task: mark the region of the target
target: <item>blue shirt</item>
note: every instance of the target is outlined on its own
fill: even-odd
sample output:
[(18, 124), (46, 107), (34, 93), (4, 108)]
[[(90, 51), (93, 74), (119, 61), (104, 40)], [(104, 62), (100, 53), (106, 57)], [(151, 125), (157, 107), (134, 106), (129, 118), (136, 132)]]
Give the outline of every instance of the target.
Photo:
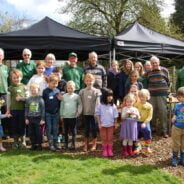
[(47, 76), (51, 75), (51, 74), (54, 70), (56, 67), (57, 66), (53, 66), (50, 68), (46, 68), (44, 74)]
[(174, 122), (174, 126), (179, 127), (177, 128), (182, 128), (183, 130), (184, 126), (184, 104), (180, 103), (178, 103), (178, 105), (177, 103), (174, 111), (174, 115), (176, 116), (176, 121)]
[(60, 102), (57, 97), (57, 94), (60, 93), (59, 89), (57, 89), (57, 88), (53, 90), (49, 88), (46, 88), (43, 92), (43, 97), (45, 104), (45, 112), (47, 113), (54, 114), (58, 112), (60, 107)]

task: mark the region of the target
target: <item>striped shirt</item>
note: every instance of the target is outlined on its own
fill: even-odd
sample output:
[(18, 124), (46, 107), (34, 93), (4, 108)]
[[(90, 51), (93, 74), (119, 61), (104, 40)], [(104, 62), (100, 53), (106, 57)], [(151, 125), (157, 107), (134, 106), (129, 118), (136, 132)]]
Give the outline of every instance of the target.
[(106, 72), (103, 66), (98, 64), (97, 64), (94, 66), (93, 66), (89, 64), (90, 65), (86, 66), (84, 70), (85, 74), (89, 73), (93, 75), (94, 75), (95, 79), (94, 87), (100, 89), (103, 87), (107, 87), (107, 77)]
[(165, 68), (160, 66), (158, 69), (154, 69), (148, 72), (146, 75), (148, 82), (148, 89), (150, 92), (151, 96), (167, 96), (169, 88), (170, 83), (169, 76), (169, 71)]

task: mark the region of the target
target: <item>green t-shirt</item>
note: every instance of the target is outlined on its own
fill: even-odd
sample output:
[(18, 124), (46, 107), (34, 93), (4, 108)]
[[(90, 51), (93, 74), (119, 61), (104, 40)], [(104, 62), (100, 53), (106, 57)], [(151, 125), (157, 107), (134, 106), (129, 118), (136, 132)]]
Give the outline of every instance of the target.
[(26, 97), (26, 89), (25, 85), (21, 83), (22, 84), (15, 85), (11, 85), (8, 89), (8, 90), (10, 93), (10, 110), (24, 110), (25, 108), (25, 102), (23, 101), (16, 101), (16, 97), (18, 96), (22, 97)]
[(178, 71), (177, 76), (176, 86), (176, 90), (179, 88), (184, 86), (184, 67)]
[(8, 82), (9, 70), (7, 66), (3, 64), (0, 64), (0, 93), (7, 93), (8, 87)]
[(18, 63), (16, 67), (17, 69), (21, 70), (23, 74), (23, 78), (21, 82), (24, 84), (27, 84), (31, 77), (35, 74), (36, 74), (36, 64), (32, 61), (31, 60), (29, 64), (27, 64), (23, 62)]
[(68, 81), (72, 80), (75, 84), (76, 86), (76, 90), (79, 90), (83, 88), (84, 87), (84, 83), (83, 81), (84, 77), (84, 73), (83, 69), (77, 66), (75, 67), (71, 67), (69, 64), (67, 67), (66, 65), (63, 69), (63, 79), (67, 81)]

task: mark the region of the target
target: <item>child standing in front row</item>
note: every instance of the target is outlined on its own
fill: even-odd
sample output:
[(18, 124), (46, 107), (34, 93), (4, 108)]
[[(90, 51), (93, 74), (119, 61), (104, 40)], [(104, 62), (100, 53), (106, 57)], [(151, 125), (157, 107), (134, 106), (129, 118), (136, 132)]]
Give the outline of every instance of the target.
[(174, 115), (172, 119), (173, 126), (172, 127), (172, 136), (171, 136), (173, 144), (172, 146), (173, 154), (172, 162), (172, 166), (176, 167), (179, 164), (178, 155), (180, 153), (181, 160), (180, 161), (181, 165), (183, 165), (184, 167), (184, 87), (180, 87), (177, 92), (177, 98), (180, 103), (176, 104), (175, 110), (174, 111)]
[(49, 143), (49, 146), (50, 150), (54, 151), (61, 148), (58, 142), (58, 133), (59, 115), (59, 110), (61, 97), (60, 99), (60, 92), (58, 88), (57, 90), (58, 82), (58, 77), (51, 75), (50, 77), (49, 75), (48, 81), (49, 87), (44, 90), (43, 93), (43, 97), (45, 104), (45, 114), (46, 128), (46, 132)]
[[(1, 114), (1, 110), (0, 112), (0, 152), (4, 152), (7, 150), (3, 147), (2, 138), (4, 135), (3, 128), (1, 124), (1, 119), (8, 117), (8, 118), (12, 115), (8, 114), (8, 112), (5, 114)], [(0, 99), (0, 110), (3, 105), (4, 105), (5, 101), (4, 99)]]
[(133, 146), (133, 141), (137, 141), (138, 136), (137, 125), (137, 121), (140, 117), (138, 109), (133, 106), (135, 102), (135, 96), (132, 94), (127, 94), (124, 99), (126, 105), (127, 106), (123, 107), (121, 115), (122, 121), (120, 133), (120, 138), (123, 139), (122, 145), (123, 144), (122, 154), (125, 156), (132, 156), (133, 154), (132, 150)]
[[(26, 93), (26, 89), (25, 85), (21, 83), (22, 78), (23, 76), (21, 71), (17, 69), (13, 69), (10, 73), (11, 80), (12, 84), (8, 89), (8, 102), (7, 107), (8, 113), (9, 111), (12, 116), (12, 117), (10, 120), (11, 135), (14, 139), (14, 144), (13, 142), (12, 148), (15, 149), (24, 147), (24, 145), (22, 144), (24, 133), (25, 135), (25, 122), (24, 115), (25, 103)], [(21, 137), (21, 142), (19, 142), (19, 140)]]
[[(138, 93), (138, 95), (140, 102), (137, 102), (135, 105), (135, 106), (139, 111), (140, 115), (140, 119), (138, 121), (138, 138), (144, 138), (145, 146), (145, 151), (150, 154), (152, 152), (150, 148), (151, 141), (152, 137), (151, 133), (150, 122), (152, 118), (153, 112), (153, 108), (151, 104), (147, 102), (150, 98), (150, 94), (148, 90), (146, 89), (141, 89)], [(139, 154), (141, 150), (141, 146), (139, 142), (137, 142), (136, 141), (135, 146), (134, 154)]]
[(28, 131), (32, 147), (31, 149), (34, 150), (42, 150), (42, 145), (41, 147), (42, 141), (42, 130), (41, 125), (45, 124), (45, 107), (43, 98), (40, 96), (39, 95), (40, 88), (39, 84), (35, 83), (31, 83), (30, 86), (30, 95), (31, 95), (27, 100), (26, 98), (25, 113), (25, 122), (27, 126), (28, 124)]
[[(63, 75), (62, 71), (60, 67), (57, 67), (53, 70), (52, 75), (53, 75), (57, 76), (59, 79), (58, 85), (57, 87), (60, 91), (61, 95), (64, 95), (66, 92), (66, 82), (63, 78), (62, 80), (62, 75)], [(60, 134), (62, 134), (62, 142), (66, 141), (65, 140), (64, 129), (64, 122), (59, 119), (59, 128), (58, 139), (60, 142), (61, 136), (60, 138)]]
[(98, 127), (94, 117), (95, 109), (95, 108), (100, 102), (101, 91), (100, 90), (93, 87), (93, 85), (95, 81), (95, 77), (91, 74), (86, 74), (84, 80), (85, 83), (87, 87), (86, 88), (81, 90), (79, 94), (81, 97), (82, 104), (83, 106), (83, 110), (85, 130), (85, 138), (84, 142), (85, 142), (84, 150), (85, 152), (88, 151), (89, 143), (89, 138), (91, 132), (92, 137), (92, 141), (93, 145), (92, 146), (91, 151), (95, 151), (96, 150), (97, 132), (97, 127)]
[(102, 142), (102, 148), (103, 152), (102, 153), (102, 157), (110, 157), (114, 155), (113, 152), (113, 138), (114, 130), (117, 126), (118, 111), (117, 108), (114, 103), (113, 98), (113, 94), (112, 90), (108, 89), (105, 91), (104, 92), (102, 96), (101, 103), (96, 108), (95, 112), (95, 116), (97, 120), (99, 127), (100, 131), (100, 135)]
[(74, 94), (75, 88), (75, 83), (72, 81), (68, 81), (67, 84), (67, 93), (63, 95), (63, 96), (60, 107), (60, 116), (62, 121), (63, 119), (64, 123), (65, 141), (64, 149), (68, 149), (68, 138), (69, 130), (71, 131), (72, 135), (72, 144), (70, 148), (71, 149), (75, 149), (76, 147), (75, 143), (76, 141), (76, 128), (77, 118), (82, 112), (82, 105), (81, 101), (80, 96), (75, 93)]

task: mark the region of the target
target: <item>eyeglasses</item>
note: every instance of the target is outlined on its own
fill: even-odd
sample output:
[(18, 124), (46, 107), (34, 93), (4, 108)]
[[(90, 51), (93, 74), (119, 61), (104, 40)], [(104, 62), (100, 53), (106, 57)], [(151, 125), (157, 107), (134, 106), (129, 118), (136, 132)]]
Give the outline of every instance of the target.
[(30, 56), (30, 54), (25, 54), (22, 56)]

